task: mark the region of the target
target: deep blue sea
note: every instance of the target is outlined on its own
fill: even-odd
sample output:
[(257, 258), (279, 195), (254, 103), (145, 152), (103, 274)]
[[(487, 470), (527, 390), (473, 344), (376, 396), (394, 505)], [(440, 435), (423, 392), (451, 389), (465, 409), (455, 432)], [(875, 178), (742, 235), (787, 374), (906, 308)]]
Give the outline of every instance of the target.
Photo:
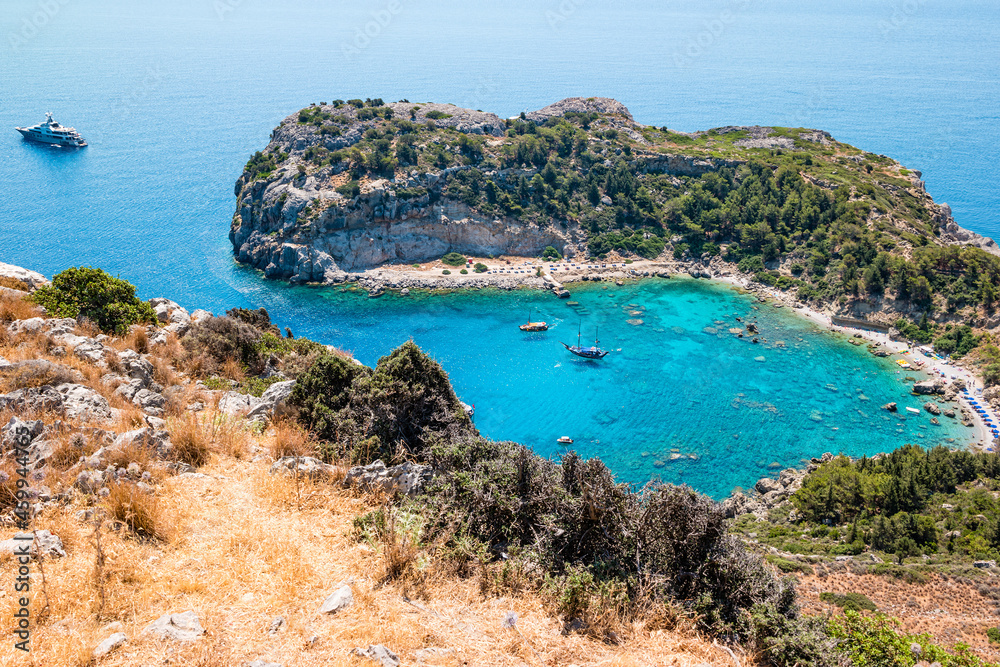
[[(542, 295), (489, 293), (367, 300), (346, 292), (287, 287), (234, 265), (226, 236), (234, 207), (233, 185), (249, 155), (266, 145), (270, 131), (283, 117), (312, 102), (359, 97), (443, 101), (511, 116), (572, 95), (613, 97), (628, 105), (637, 121), (688, 131), (733, 124), (809, 126), (920, 170), (934, 199), (951, 203), (958, 223), (985, 235), (1000, 235), (1000, 191), (994, 183), (1000, 136), (1000, 8), (995, 3), (859, 0), (825, 3), (810, 0), (644, 1), (611, 4), (582, 0), (480, 2), (397, 0), (338, 2), (323, 0), (3, 0), (0, 20), (0, 260), (52, 274), (72, 265), (98, 265), (135, 283), (143, 297), (167, 296), (190, 308), (267, 307), (277, 321), (301, 334), (346, 347), (368, 364), (411, 336), (443, 363), (465, 401), (477, 404), (477, 424), (490, 437), (520, 440), (544, 454), (557, 455), (556, 436), (570, 435), (584, 454), (601, 454), (624, 480), (640, 483), (656, 475), (718, 495), (755, 480), (774, 463), (789, 465), (824, 451), (869, 452), (954, 436), (919, 419), (891, 420), (874, 408), (888, 400), (908, 400), (894, 370), (781, 311), (753, 311), (786, 347), (756, 346), (703, 330), (752, 310), (751, 302), (725, 288), (685, 281), (578, 290), (579, 311)], [(91, 142), (85, 150), (59, 150), (23, 143), (13, 126), (39, 123), (48, 110)], [(581, 321), (586, 332), (600, 326), (602, 342), (621, 350), (598, 365), (569, 360), (556, 339), (570, 341)], [(543, 336), (523, 338), (510, 320), (532, 306), (557, 326)]]

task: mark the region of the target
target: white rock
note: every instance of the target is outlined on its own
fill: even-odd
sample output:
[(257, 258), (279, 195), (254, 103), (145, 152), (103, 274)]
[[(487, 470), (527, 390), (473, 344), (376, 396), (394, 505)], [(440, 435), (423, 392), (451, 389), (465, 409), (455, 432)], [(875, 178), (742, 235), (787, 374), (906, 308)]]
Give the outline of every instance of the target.
[(335, 614), (344, 609), (353, 605), (353, 594), (350, 586), (345, 584), (341, 586), (331, 595), (325, 600), (319, 611), (322, 614)]
[(182, 642), (189, 642), (197, 639), (206, 632), (201, 625), (197, 615), (194, 611), (189, 611), (173, 614), (165, 614), (145, 627), (142, 634), (153, 634), (165, 639), (169, 639)]
[(269, 419), (276, 416), (282, 416), (288, 412), (287, 400), (296, 384), (294, 380), (273, 383), (262, 395), (259, 403), (246, 414), (247, 419)]
[(243, 394), (233, 391), (228, 391), (223, 395), (219, 401), (218, 408), (220, 412), (230, 415), (244, 415), (256, 407), (262, 400), (251, 395)]
[(94, 659), (99, 659), (128, 642), (125, 633), (118, 632), (108, 637), (95, 648), (93, 654)]
[(0, 262), (0, 276), (13, 278), (21, 281), (28, 285), (32, 291), (42, 286), (50, 284), (50, 281), (40, 273), (17, 266)]
[(397, 667), (401, 664), (397, 655), (382, 645), (370, 645), (366, 648), (357, 647), (351, 650), (351, 654), (379, 661), (383, 667)]
[(108, 401), (101, 395), (88, 387), (79, 384), (65, 383), (54, 388), (62, 395), (66, 418), (71, 419), (77, 418), (104, 421), (110, 421), (113, 415)]
[(66, 553), (60, 538), (46, 530), (35, 531), (34, 537), (31, 533), (17, 533), (14, 538), (0, 542), (0, 554), (9, 554), (13, 555), (24, 554), (35, 556), (39, 548), (45, 557), (65, 557)]

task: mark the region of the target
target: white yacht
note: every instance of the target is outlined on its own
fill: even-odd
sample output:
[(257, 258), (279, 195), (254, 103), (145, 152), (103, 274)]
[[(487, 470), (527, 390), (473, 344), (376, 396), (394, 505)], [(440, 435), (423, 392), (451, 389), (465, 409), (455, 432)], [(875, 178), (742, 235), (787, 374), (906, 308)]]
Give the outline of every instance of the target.
[(26, 128), (19, 127), (15, 128), (26, 139), (42, 143), (73, 147), (82, 147), (88, 144), (74, 128), (61, 126), (58, 122), (54, 120), (51, 113), (46, 113), (46, 121), (40, 124)]

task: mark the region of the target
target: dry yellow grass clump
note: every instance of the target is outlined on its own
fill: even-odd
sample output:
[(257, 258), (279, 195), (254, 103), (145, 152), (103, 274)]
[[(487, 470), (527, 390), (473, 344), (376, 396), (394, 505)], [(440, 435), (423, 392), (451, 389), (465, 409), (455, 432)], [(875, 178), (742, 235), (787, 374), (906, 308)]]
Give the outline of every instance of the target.
[[(30, 657), (12, 650), (9, 640), (0, 652), (0, 665), (45, 665), (73, 667), (92, 664), (91, 650), (120, 626), (129, 642), (98, 662), (102, 665), (241, 665), (260, 658), (289, 666), (377, 664), (347, 654), (352, 647), (383, 644), (398, 654), (406, 665), (672, 665), (732, 665), (731, 657), (689, 631), (634, 631), (625, 646), (612, 646), (578, 635), (564, 635), (539, 596), (484, 597), (475, 578), (461, 579), (428, 567), (416, 588), (407, 576), (390, 581), (385, 545), (360, 543), (352, 537), (352, 519), (374, 508), (382, 499), (358, 496), (338, 486), (269, 475), (269, 460), (239, 460), (212, 447), (211, 461), (194, 476), (165, 478), (155, 496), (138, 497), (121, 486), (100, 502), (112, 520), (84, 521), (75, 518), (78, 505), (48, 509), (36, 523), (62, 537), (68, 557), (44, 560), (48, 610), (33, 634)], [(188, 646), (141, 635), (144, 626), (163, 614), (195, 610), (207, 632)], [(317, 612), (337, 582), (353, 577), (354, 605), (332, 617)], [(9, 585), (0, 590), (0, 635), (10, 638), (15, 601)], [(45, 602), (37, 579), (33, 612), (38, 616)], [(512, 610), (519, 617), (514, 628), (503, 627), (504, 617)], [(282, 630), (270, 634), (269, 627), (279, 615), (286, 620)]]

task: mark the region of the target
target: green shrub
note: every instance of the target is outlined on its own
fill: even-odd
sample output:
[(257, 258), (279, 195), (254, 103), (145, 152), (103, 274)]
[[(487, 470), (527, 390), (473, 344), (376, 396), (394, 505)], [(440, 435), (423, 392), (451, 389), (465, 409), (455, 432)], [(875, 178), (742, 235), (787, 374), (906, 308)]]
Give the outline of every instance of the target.
[(360, 183), (356, 180), (352, 180), (342, 185), (337, 187), (336, 191), (344, 197), (351, 199), (360, 195)]
[(280, 337), (280, 332), (277, 326), (271, 322), (269, 314), (265, 308), (260, 308), (256, 310), (241, 308), (234, 308), (226, 311), (226, 315), (231, 318), (239, 320), (263, 332), (268, 332)]
[(877, 611), (877, 607), (868, 597), (863, 594), (855, 592), (848, 592), (844, 594), (840, 594), (831, 592), (824, 592), (819, 595), (821, 601), (837, 606), (845, 610), (860, 611), (864, 610), (873, 612)]
[(453, 117), (449, 114), (447, 114), (439, 110), (433, 110), (426, 113), (426, 117), (435, 120), (450, 118)]
[(996, 627), (992, 627), (987, 629), (986, 634), (990, 643), (996, 644), (1000, 644), (1000, 628)]
[(135, 287), (125, 280), (113, 277), (101, 270), (89, 267), (74, 267), (65, 270), (54, 276), (51, 284), (38, 289), (28, 298), (46, 309), (50, 316), (76, 318), (82, 316), (94, 322), (102, 331), (124, 335), (134, 323), (156, 323), (157, 317), (151, 305), (138, 299), (135, 295)]
[(317, 358), (309, 369), (297, 380), (288, 402), (298, 408), (298, 420), (320, 438), (339, 446), (359, 437), (361, 428), (357, 423), (358, 407), (353, 386), (356, 381), (370, 373), (369, 369), (354, 363), (338, 355), (325, 354)]
[(562, 255), (559, 253), (557, 249), (552, 246), (548, 246), (543, 250), (542, 257), (551, 260), (558, 260), (562, 259)]
[(814, 571), (811, 565), (806, 564), (772, 555), (769, 555), (764, 558), (783, 573), (792, 573), (799, 572), (808, 574), (812, 574)]
[(451, 273), (451, 271), (447, 269), (444, 269), (442, 272), (443, 275), (450, 275)]
[(466, 263), (466, 258), (461, 254), (454, 252), (450, 252), (442, 256), (441, 260), (444, 264), (455, 267), (462, 266)]
[(476, 263), (474, 266), (474, 271), (477, 273), (482, 273), (487, 271), (488, 269), (487, 265), (486, 265), (482, 263)]
[(460, 271), (460, 274), (465, 275), (469, 274), (468, 273), (468, 270), (464, 268), (463, 267)]
[(264, 362), (259, 347), (262, 335), (259, 330), (243, 321), (230, 317), (209, 317), (199, 321), (191, 328), (181, 341), (186, 353), (187, 358), (191, 361), (198, 359), (202, 360), (205, 372), (216, 372), (230, 359), (238, 361), (254, 374), (261, 372)]

